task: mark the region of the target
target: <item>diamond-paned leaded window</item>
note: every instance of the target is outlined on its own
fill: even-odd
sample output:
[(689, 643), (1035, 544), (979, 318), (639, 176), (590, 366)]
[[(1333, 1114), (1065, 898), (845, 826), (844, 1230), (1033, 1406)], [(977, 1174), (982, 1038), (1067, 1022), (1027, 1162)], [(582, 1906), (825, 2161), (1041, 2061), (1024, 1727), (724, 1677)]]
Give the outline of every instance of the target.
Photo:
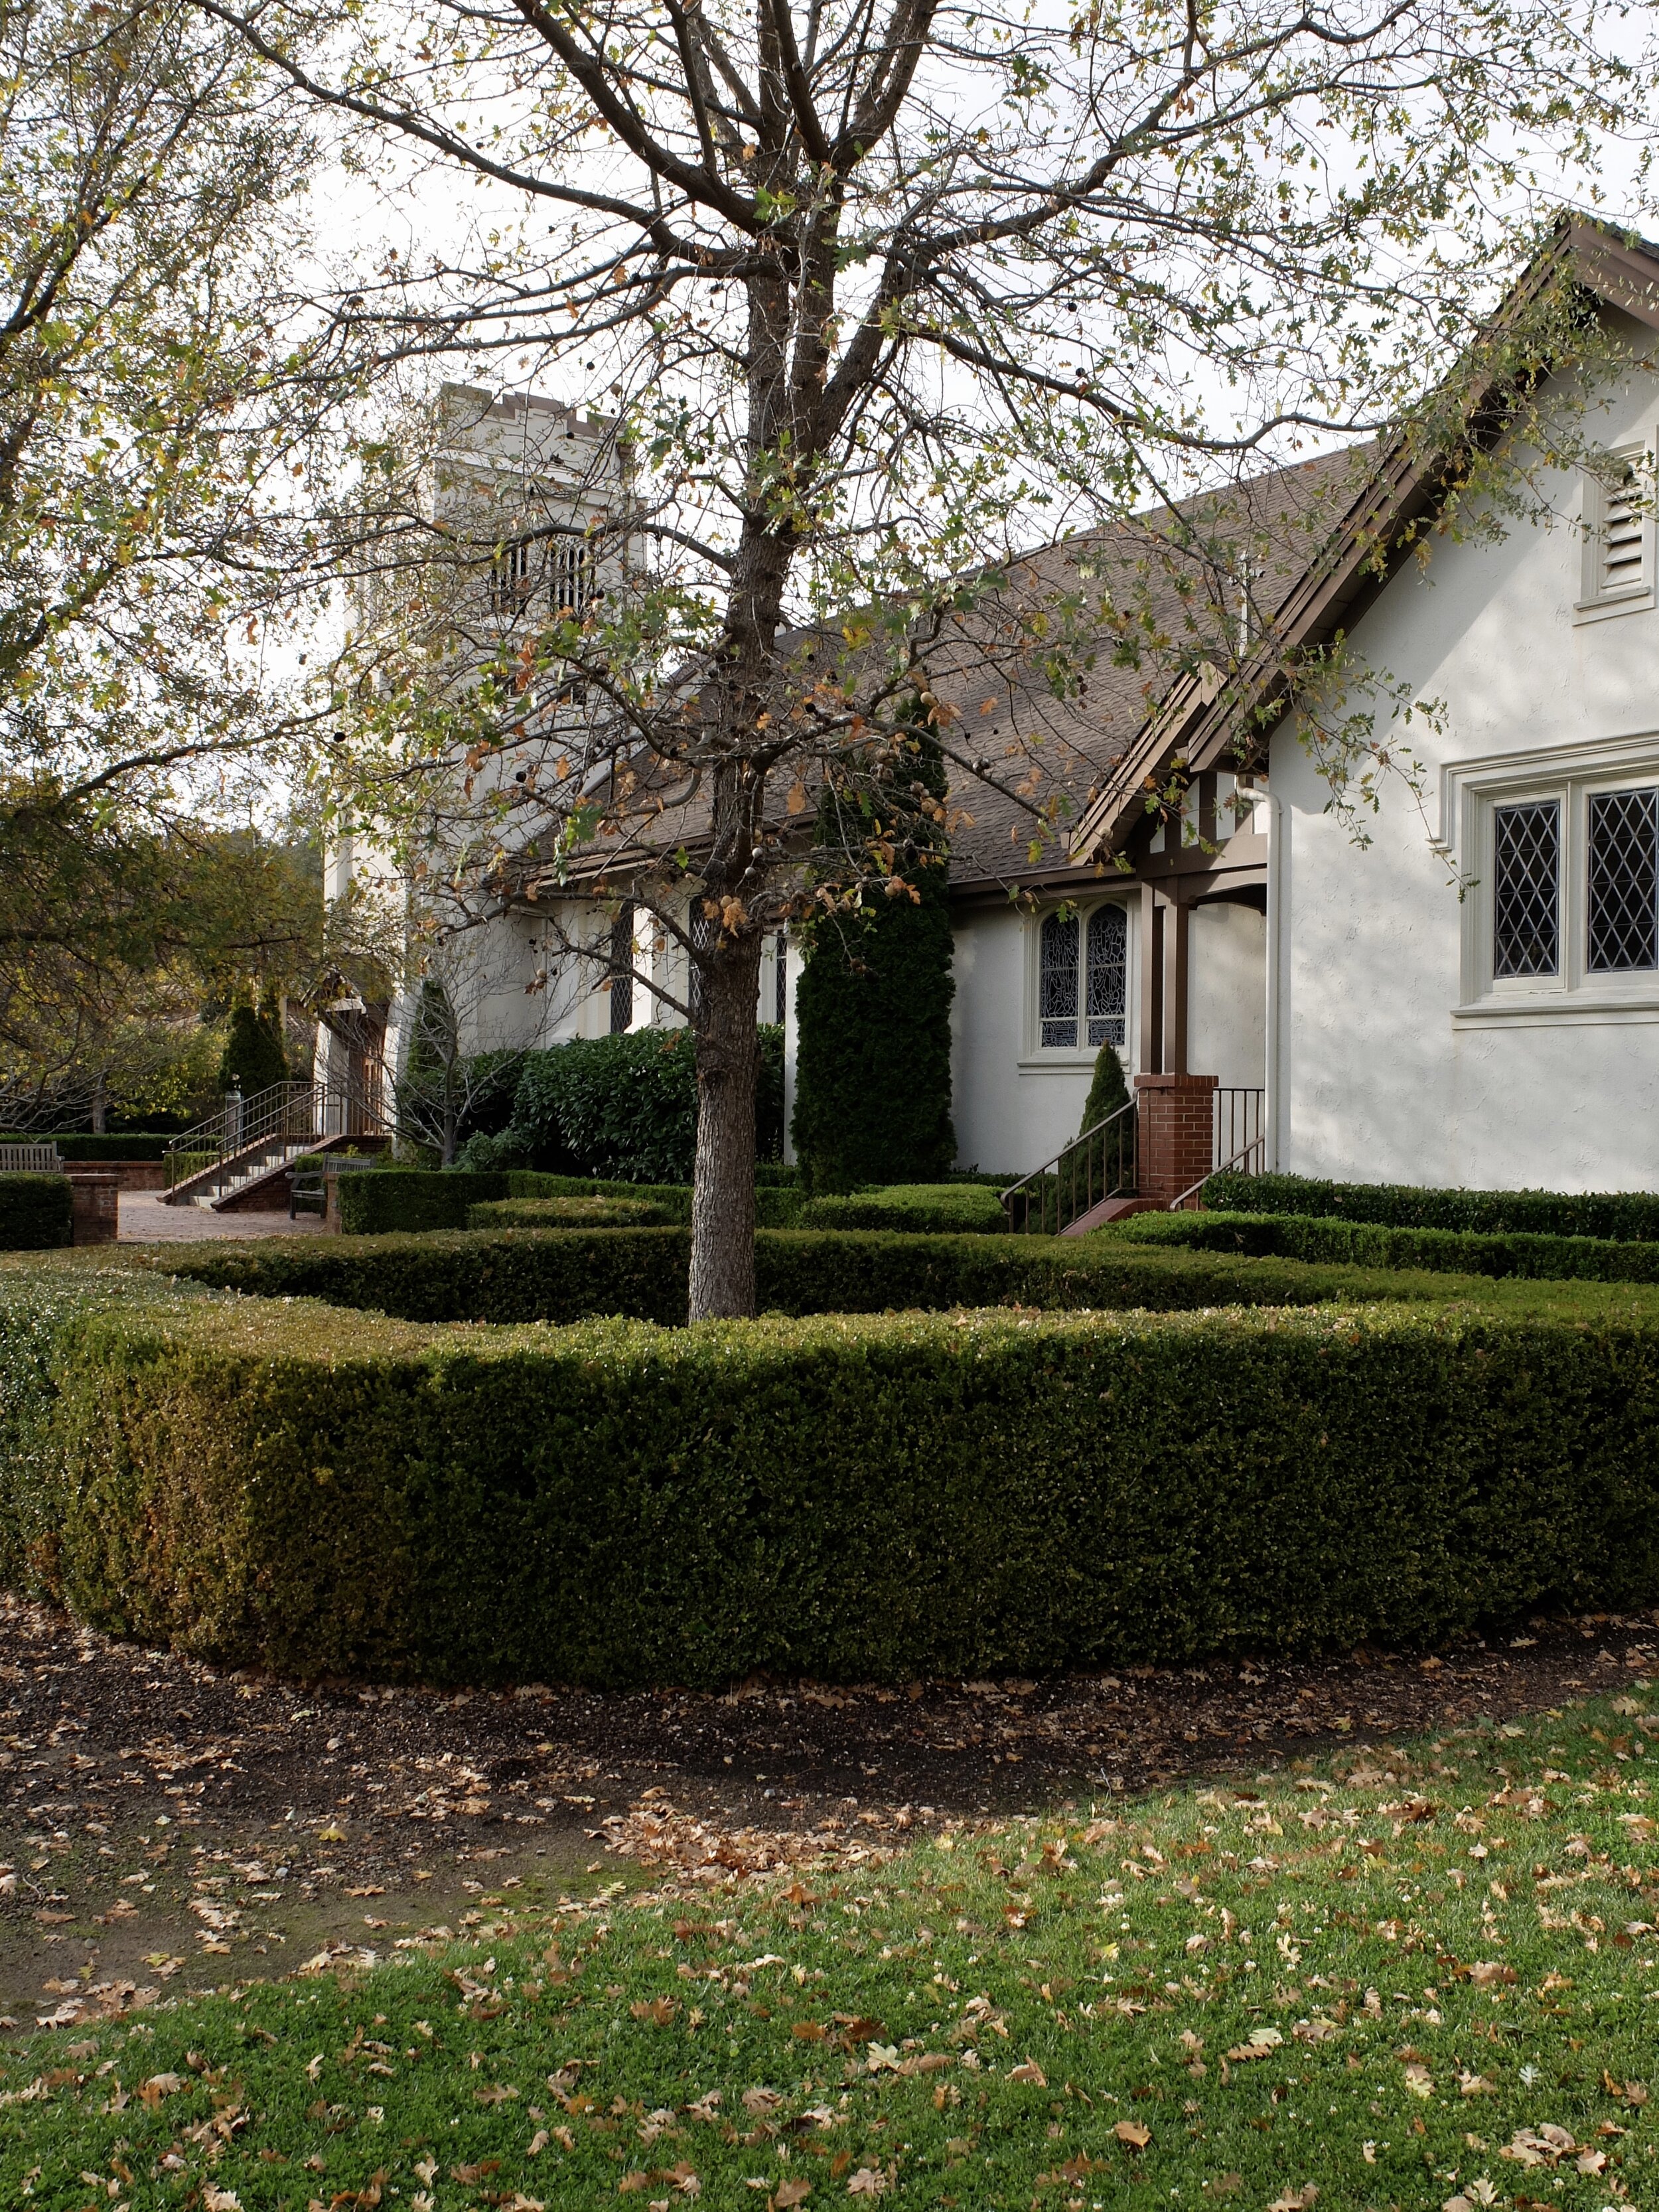
[(1560, 808), (1557, 799), (1495, 807), (1493, 975), (1499, 978), (1555, 975), (1559, 966), (1559, 908)]
[(1603, 972), (1653, 969), (1659, 964), (1659, 791), (1650, 789), (1592, 794), (1588, 802), (1588, 902), (1587, 965), (1590, 970)]
[(1078, 1040), (1079, 992), (1079, 927), (1076, 917), (1051, 913), (1042, 922), (1040, 941), (1039, 1022), (1042, 1047), (1075, 1047)]
[(1097, 908), (1089, 920), (1087, 935), (1086, 1039), (1091, 1048), (1109, 1043), (1120, 1048), (1125, 1043), (1127, 979), (1127, 916), (1122, 907), (1110, 903)]

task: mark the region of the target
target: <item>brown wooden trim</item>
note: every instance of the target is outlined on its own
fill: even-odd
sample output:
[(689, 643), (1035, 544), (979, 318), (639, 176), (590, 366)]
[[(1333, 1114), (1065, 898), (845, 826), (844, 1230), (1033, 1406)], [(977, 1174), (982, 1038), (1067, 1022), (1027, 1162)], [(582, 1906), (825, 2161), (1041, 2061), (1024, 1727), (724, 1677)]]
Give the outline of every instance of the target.
[[(1410, 440), (1401, 438), (1386, 452), (1335, 530), (1284, 599), (1260, 648), (1228, 690), (1208, 665), (1180, 676), (1116, 763), (1095, 803), (1086, 810), (1071, 842), (1073, 857), (1091, 856), (1119, 842), (1178, 756), (1189, 776), (1238, 755), (1240, 700), (1252, 702), (1257, 721), (1247, 741), (1253, 757), (1262, 750), (1271, 726), (1291, 699), (1285, 656), (1307, 645), (1328, 641), (1369, 605), (1410, 554), (1401, 540), (1405, 526), (1436, 507), (1443, 483), (1460, 465), (1455, 453), (1419, 459)], [(1571, 261), (1584, 288), (1659, 329), (1659, 259), (1591, 224), (1567, 218), (1512, 291), (1498, 323), (1537, 295), (1564, 261)], [(1505, 422), (1490, 381), (1470, 393), (1466, 411), (1468, 447), (1480, 448), (1502, 434)]]
[(1162, 1067), (1166, 1073), (1183, 1077), (1187, 1073), (1190, 915), (1191, 905), (1184, 901), (1165, 908), (1164, 930), (1164, 975), (1163, 1012)]

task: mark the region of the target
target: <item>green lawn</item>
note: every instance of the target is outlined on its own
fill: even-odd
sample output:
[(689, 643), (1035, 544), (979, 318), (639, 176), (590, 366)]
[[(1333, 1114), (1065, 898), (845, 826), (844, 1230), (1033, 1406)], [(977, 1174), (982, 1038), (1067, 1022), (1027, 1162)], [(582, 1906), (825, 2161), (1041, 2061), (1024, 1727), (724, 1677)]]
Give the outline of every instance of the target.
[(1362, 2207), (1651, 2205), (1659, 2197), (1649, 2079), (1659, 2033), (1659, 1865), (1650, 1776), (1659, 1771), (1659, 1686), (1638, 1680), (1626, 1695), (1515, 1725), (1357, 1751), (1244, 1790), (1222, 1784), (993, 1831), (931, 1832), (890, 1864), (718, 1890), (689, 1904), (600, 1899), (534, 1916), (495, 1896), (464, 1942), (445, 1931), (353, 1975), (323, 1972), (36, 2038), (9, 2051), (0, 2079), (0, 2203), (62, 2212), (101, 2208), (510, 2207), (818, 2207), (884, 2197), (927, 2205), (1086, 2208), (1126, 2204)]

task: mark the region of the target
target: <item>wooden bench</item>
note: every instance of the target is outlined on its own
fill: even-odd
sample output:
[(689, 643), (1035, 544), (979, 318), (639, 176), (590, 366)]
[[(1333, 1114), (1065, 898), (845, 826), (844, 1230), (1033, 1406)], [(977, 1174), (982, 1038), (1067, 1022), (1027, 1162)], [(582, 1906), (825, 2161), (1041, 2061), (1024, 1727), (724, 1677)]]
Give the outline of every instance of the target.
[(35, 1174), (60, 1175), (64, 1172), (64, 1164), (53, 1141), (38, 1143), (0, 1145), (0, 1174)]
[(294, 1219), (301, 1208), (319, 1212), (326, 1219), (328, 1210), (328, 1179), (339, 1173), (374, 1169), (380, 1164), (378, 1157), (319, 1152), (300, 1156), (293, 1162), (290, 1175), (289, 1218)]

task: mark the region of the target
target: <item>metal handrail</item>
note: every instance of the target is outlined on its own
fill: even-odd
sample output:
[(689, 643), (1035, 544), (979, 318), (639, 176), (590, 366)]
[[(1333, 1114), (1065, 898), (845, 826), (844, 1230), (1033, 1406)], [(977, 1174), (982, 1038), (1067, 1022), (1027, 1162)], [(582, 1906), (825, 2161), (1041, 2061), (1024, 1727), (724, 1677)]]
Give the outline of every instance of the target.
[(1018, 1233), (1058, 1234), (1088, 1210), (1108, 1198), (1132, 1195), (1135, 1187), (1136, 1101), (1133, 1098), (1066, 1146), (1051, 1159), (999, 1194), (1012, 1230)]
[(1166, 1211), (1183, 1210), (1215, 1176), (1232, 1169), (1255, 1154), (1265, 1154), (1266, 1134), (1263, 1131), (1229, 1158), (1211, 1168), (1204, 1176), (1170, 1202)]
[(233, 1091), (217, 1113), (171, 1141), (164, 1156), (164, 1182), (167, 1193), (212, 1170), (202, 1194), (217, 1195), (234, 1176), (258, 1157), (307, 1149), (331, 1134), (390, 1134), (390, 1125), (375, 1103), (333, 1080), (326, 1083), (284, 1082), (245, 1098)]

